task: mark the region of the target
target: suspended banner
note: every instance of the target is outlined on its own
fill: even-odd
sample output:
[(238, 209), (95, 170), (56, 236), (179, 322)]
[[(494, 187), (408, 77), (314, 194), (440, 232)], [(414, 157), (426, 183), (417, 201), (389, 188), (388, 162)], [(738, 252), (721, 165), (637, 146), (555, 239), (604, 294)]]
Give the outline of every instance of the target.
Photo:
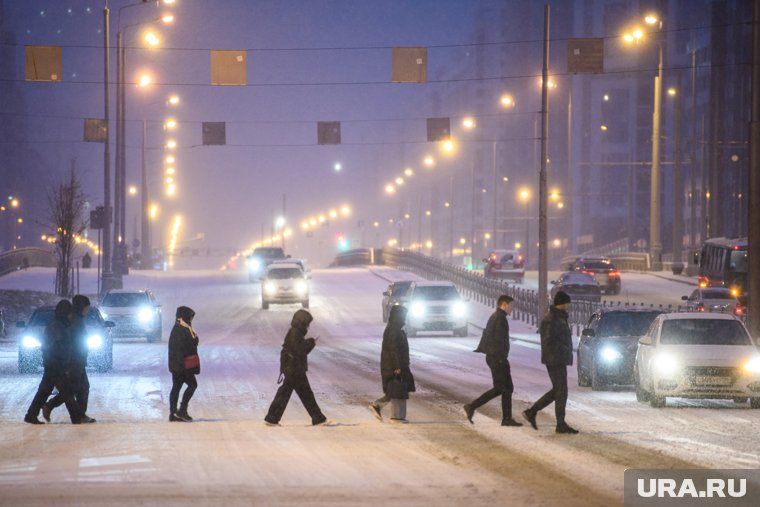
[(49, 46), (31, 45), (25, 47), (25, 79), (28, 81), (36, 81), (59, 82), (62, 80), (62, 48), (59, 46)]
[(318, 144), (321, 145), (332, 145), (341, 144), (341, 126), (340, 122), (334, 121), (328, 122), (318, 122), (317, 126)]
[(392, 82), (401, 83), (424, 83), (427, 79), (427, 48), (423, 47), (398, 47), (392, 49)]
[(243, 86), (247, 84), (247, 52), (244, 50), (211, 50), (211, 85), (232, 85)]

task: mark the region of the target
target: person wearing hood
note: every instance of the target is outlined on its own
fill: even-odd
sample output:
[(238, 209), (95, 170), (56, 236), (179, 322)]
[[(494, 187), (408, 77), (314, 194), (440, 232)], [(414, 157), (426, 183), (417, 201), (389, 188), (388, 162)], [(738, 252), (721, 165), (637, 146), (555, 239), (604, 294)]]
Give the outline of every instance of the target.
[(294, 390), (311, 417), (312, 425), (320, 425), (327, 421), (317, 403), (306, 374), (308, 370), (308, 355), (315, 347), (320, 337), (305, 338), (313, 318), (307, 310), (298, 309), (293, 316), (290, 329), (287, 333), (282, 346), (280, 357), (280, 378), (277, 383), (282, 382), (269, 408), (265, 421), (268, 425), (275, 426), (279, 423)]
[[(81, 411), (81, 423), (96, 423), (95, 419), (86, 415), (88, 403), (90, 385), (86, 369), (89, 351), (88, 342), (88, 335), (85, 323), (86, 317), (90, 310), (91, 306), (90, 300), (86, 296), (79, 294), (72, 298), (73, 312), (72, 310), (70, 330), (72, 338), (72, 353), (70, 357), (69, 368), (72, 391)], [(42, 406), (42, 417), (50, 423), (52, 410), (66, 402), (60, 392)]]
[[(179, 306), (176, 311), (176, 319), (168, 340), (168, 366), (172, 376), (172, 388), (170, 394), (170, 409), (169, 422), (192, 422), (192, 418), (188, 413), (188, 405), (197, 387), (196, 375), (200, 373), (200, 363), (198, 353), (199, 337), (191, 325), (195, 315), (195, 311), (186, 306)], [(177, 408), (180, 391), (183, 385), (187, 386), (183, 394), (181, 405)]]
[(536, 417), (538, 412), (553, 402), (555, 403), (556, 426), (556, 432), (566, 434), (577, 434), (578, 430), (574, 429), (565, 422), (565, 412), (568, 394), (567, 375), (567, 366), (573, 365), (573, 351), (572, 334), (568, 321), (571, 302), (570, 296), (563, 291), (558, 291), (555, 296), (554, 303), (545, 314), (540, 325), (541, 349), (541, 362), (546, 365), (552, 388), (523, 413), (524, 418), (530, 423), (533, 428), (537, 430)]
[(383, 334), (380, 368), (384, 396), (369, 404), (369, 409), (378, 420), (383, 421), (381, 411), (384, 406), (391, 402), (392, 412), (391, 421), (406, 423), (406, 403), (410, 393), (416, 390), (413, 376), (410, 369), (409, 347), (406, 333), (403, 329), (408, 311), (406, 307), (399, 305), (394, 305), (390, 311), (387, 325)]
[(73, 309), (71, 302), (64, 299), (55, 306), (54, 317), (46, 327), (42, 344), (42, 352), (44, 372), (37, 391), (23, 421), (32, 424), (45, 424), (37, 418), (41, 409), (54, 389), (58, 390), (67, 408), (72, 424), (80, 424), (81, 412), (74, 396), (69, 370), (73, 347), (72, 342), (70, 317)]
[(477, 409), (497, 397), (501, 395), (502, 413), (502, 426), (518, 427), (523, 425), (512, 418), (512, 403), (513, 385), (508, 357), (510, 347), (509, 326), (507, 318), (512, 312), (513, 298), (507, 295), (501, 295), (497, 301), (497, 309), (490, 317), (484, 330), (478, 348), (474, 351), (486, 354), (486, 362), (491, 371), (494, 387), (470, 403), (463, 406), (469, 423), (473, 424), (473, 417)]

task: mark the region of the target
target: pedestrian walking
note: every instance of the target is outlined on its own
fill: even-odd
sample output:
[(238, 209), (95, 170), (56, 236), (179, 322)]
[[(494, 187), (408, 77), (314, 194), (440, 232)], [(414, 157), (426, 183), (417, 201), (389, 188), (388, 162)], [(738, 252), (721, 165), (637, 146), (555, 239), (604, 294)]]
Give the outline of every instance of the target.
[(568, 320), (568, 311), (571, 305), (571, 299), (565, 292), (560, 291), (555, 295), (554, 303), (545, 314), (540, 325), (541, 347), (541, 362), (546, 365), (552, 388), (523, 413), (524, 418), (530, 423), (533, 428), (537, 430), (536, 417), (538, 412), (553, 402), (555, 403), (556, 426), (556, 433), (577, 434), (578, 430), (574, 429), (565, 422), (565, 412), (568, 394), (567, 375), (567, 366), (573, 365), (573, 354), (572, 335)]
[(320, 338), (305, 338), (309, 327), (313, 319), (312, 315), (304, 309), (299, 309), (294, 314), (291, 322), (291, 326), (285, 337), (281, 351), (280, 360), (280, 385), (265, 417), (265, 422), (272, 427), (278, 425), (294, 390), (311, 417), (312, 425), (320, 425), (327, 421), (316, 401), (307, 376), (308, 366), (308, 355), (314, 348)]
[(46, 327), (43, 337), (41, 349), (43, 360), (44, 372), (37, 391), (23, 421), (32, 424), (45, 424), (37, 418), (41, 409), (55, 388), (62, 397), (68, 411), (72, 424), (79, 424), (81, 416), (80, 410), (71, 388), (72, 383), (68, 369), (70, 365), (72, 350), (72, 341), (70, 325), (71, 314), (73, 309), (71, 303), (64, 299), (55, 306), (54, 317)]
[[(90, 299), (79, 293), (72, 298), (72, 311), (70, 329), (72, 340), (72, 351), (68, 367), (71, 391), (74, 395), (81, 414), (80, 419), (82, 423), (95, 423), (96, 419), (86, 415), (88, 404), (90, 385), (86, 369), (89, 351), (88, 340), (88, 334), (85, 323), (86, 319), (91, 307)], [(47, 423), (51, 421), (52, 410), (65, 402), (64, 396), (60, 393), (45, 403), (42, 408), (42, 414)]]
[(381, 361), (380, 366), (383, 391), (385, 395), (369, 404), (369, 408), (378, 420), (383, 421), (381, 412), (383, 407), (390, 403), (392, 408), (391, 422), (407, 423), (406, 414), (406, 407), (409, 393), (416, 390), (413, 376), (410, 367), (409, 348), (407, 336), (404, 327), (407, 314), (407, 308), (400, 305), (395, 305), (391, 307), (387, 325), (384, 331), (381, 349)]
[(88, 252), (85, 252), (84, 256), (82, 258), (82, 268), (84, 269), (88, 269), (91, 267), (92, 259)]
[(512, 313), (513, 298), (507, 295), (503, 295), (498, 298), (496, 311), (491, 315), (483, 332), (479, 345), (475, 351), (486, 354), (486, 362), (491, 371), (493, 382), (493, 388), (487, 391), (470, 403), (464, 405), (464, 411), (470, 423), (474, 424), (473, 417), (477, 409), (497, 397), (501, 395), (502, 415), (501, 426), (518, 427), (523, 425), (512, 418), (512, 395), (514, 390), (508, 358), (510, 347), (509, 326), (507, 317)]
[[(190, 422), (194, 419), (188, 414), (188, 405), (197, 387), (196, 375), (200, 373), (200, 361), (198, 353), (199, 337), (191, 325), (195, 315), (195, 311), (186, 306), (179, 306), (176, 311), (176, 319), (168, 340), (168, 366), (172, 376), (172, 388), (170, 394), (170, 410), (169, 421), (176, 422)], [(180, 392), (183, 385), (187, 386), (184, 391), (179, 409), (177, 407)]]

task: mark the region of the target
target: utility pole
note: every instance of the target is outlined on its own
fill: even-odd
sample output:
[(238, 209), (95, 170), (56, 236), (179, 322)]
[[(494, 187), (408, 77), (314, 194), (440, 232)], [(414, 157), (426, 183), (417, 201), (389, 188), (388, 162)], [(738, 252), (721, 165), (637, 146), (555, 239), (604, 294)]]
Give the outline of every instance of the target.
[(749, 262), (748, 283), (748, 325), (751, 336), (756, 340), (760, 338), (760, 0), (754, 0), (753, 5), (751, 85), (751, 107), (749, 164), (748, 239)]
[(541, 138), (541, 158), (539, 178), (539, 242), (538, 291), (539, 299), (537, 321), (545, 313), (548, 302), (547, 286), (548, 282), (548, 244), (547, 211), (548, 200), (547, 193), (547, 170), (548, 148), (548, 77), (550, 10), (549, 4), (544, 6), (544, 43), (542, 75)]
[(654, 83), (654, 103), (652, 137), (652, 155), (650, 197), (650, 242), (649, 247), (651, 266), (652, 271), (658, 271), (662, 269), (661, 257), (662, 253), (661, 232), (660, 193), (661, 189), (660, 184), (661, 177), (660, 170), (660, 136), (661, 114), (663, 67), (663, 53), (662, 40), (659, 44), (659, 55), (658, 72)]
[(104, 17), (104, 120), (106, 127), (104, 146), (104, 206), (105, 214), (103, 222), (103, 247), (102, 251), (103, 263), (103, 281), (101, 291), (107, 291), (115, 285), (114, 275), (111, 271), (111, 249), (110, 226), (112, 217), (110, 179), (110, 131), (109, 112), (110, 96), (109, 91), (110, 85), (109, 81), (110, 65), (110, 46), (109, 13), (108, 0), (106, 0), (103, 13)]
[(673, 266), (677, 266), (683, 267), (682, 260), (683, 232), (683, 182), (681, 162), (681, 139), (682, 135), (681, 116), (681, 77), (678, 73), (675, 100), (675, 137), (673, 181), (673, 212), (672, 231), (673, 235), (672, 239), (673, 243)]

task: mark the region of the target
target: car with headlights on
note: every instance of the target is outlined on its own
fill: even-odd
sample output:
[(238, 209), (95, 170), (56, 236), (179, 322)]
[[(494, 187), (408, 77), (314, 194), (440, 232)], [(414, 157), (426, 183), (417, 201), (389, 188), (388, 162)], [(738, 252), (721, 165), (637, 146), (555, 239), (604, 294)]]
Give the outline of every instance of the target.
[(681, 300), (685, 301), (685, 306), (688, 311), (705, 312), (730, 313), (738, 315), (744, 314), (738, 299), (732, 293), (730, 289), (719, 287), (710, 287), (708, 288), (700, 288), (693, 290), (689, 296), (682, 296)]
[[(28, 322), (19, 321), (16, 326), (20, 329), (18, 347), (18, 368), (20, 373), (27, 373), (34, 372), (43, 365), (41, 350), (46, 326), (54, 319), (55, 306), (43, 306), (36, 309), (32, 314)], [(113, 364), (113, 341), (111, 330), (114, 326), (113, 322), (105, 321), (97, 308), (92, 307), (85, 318), (85, 327), (88, 333), (87, 344), (89, 351), (87, 365), (92, 367), (101, 372), (111, 371)]]
[(406, 303), (408, 310), (406, 322), (406, 331), (408, 336), (416, 336), (419, 331), (452, 331), (454, 335), (464, 337), (468, 335), (467, 311), (467, 303), (461, 296), (453, 283), (442, 281), (420, 281), (412, 283)]
[(726, 399), (732, 399), (736, 402), (745, 402), (748, 398), (752, 408), (760, 408), (760, 353), (750, 337), (743, 323), (734, 315), (711, 313), (668, 313), (657, 316), (645, 336), (640, 339), (635, 361), (634, 372), (637, 400), (641, 402), (649, 401), (653, 407), (665, 407), (667, 397)]
[(390, 283), (387, 289), (382, 293), (383, 297), (382, 302), (382, 313), (383, 323), (387, 323), (391, 308), (396, 305), (403, 305), (407, 302), (407, 297), (413, 281), (408, 280), (406, 281), (398, 281)]
[(258, 281), (266, 272), (267, 268), (273, 261), (287, 258), (282, 247), (259, 247), (254, 249), (253, 253), (246, 259), (246, 265), (248, 272), (248, 277), (250, 282)]
[(600, 285), (593, 276), (579, 272), (571, 271), (561, 274), (556, 281), (551, 281), (552, 287), (550, 291), (552, 301), (558, 291), (563, 291), (569, 295), (573, 301), (588, 301), (597, 302), (601, 301), (601, 292)]
[(303, 308), (309, 308), (309, 285), (308, 281), (310, 277), (302, 271), (301, 267), (297, 264), (291, 263), (274, 263), (269, 265), (265, 274), (261, 279), (261, 293), (262, 309), (267, 310), (270, 304), (287, 304), (300, 303)]
[(582, 331), (577, 351), (577, 373), (578, 385), (584, 387), (591, 386), (593, 390), (599, 390), (610, 385), (625, 385), (630, 386), (634, 384), (633, 368), (639, 340), (646, 333), (654, 319), (665, 311), (641, 307), (602, 307), (594, 312), (589, 318), (585, 327)]
[(124, 289), (115, 289), (107, 292), (100, 303), (99, 308), (105, 319), (114, 322), (115, 326), (113, 332), (115, 337), (146, 337), (148, 342), (160, 341), (162, 336), (162, 314), (161, 307), (151, 289), (140, 289), (136, 290)]

